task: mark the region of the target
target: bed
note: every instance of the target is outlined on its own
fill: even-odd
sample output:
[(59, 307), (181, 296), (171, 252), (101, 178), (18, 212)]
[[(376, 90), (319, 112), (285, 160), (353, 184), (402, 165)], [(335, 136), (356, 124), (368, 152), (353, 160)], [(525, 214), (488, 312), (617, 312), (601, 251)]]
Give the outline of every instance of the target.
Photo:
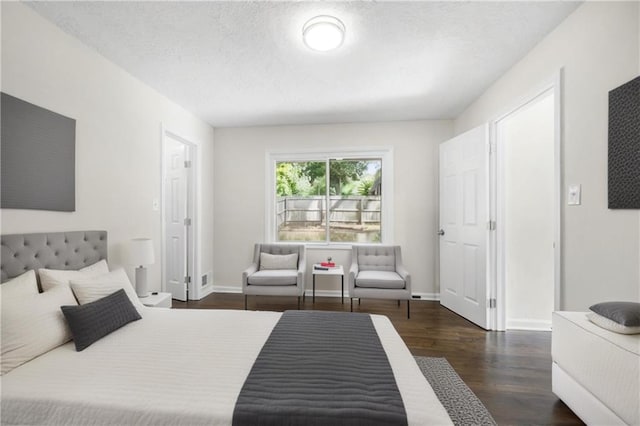
[(612, 425), (640, 425), (640, 334), (630, 335), (618, 334), (604, 329), (589, 321), (585, 312), (554, 312), (553, 317), (552, 350), (552, 390), (561, 399), (587, 424)]
[[(2, 395), (2, 424), (197, 424), (220, 425), (256, 423), (238, 415), (240, 408), (257, 406), (267, 409), (280, 403), (278, 410), (258, 418), (262, 424), (337, 424), (331, 415), (339, 414), (338, 424), (385, 424), (392, 401), (385, 403), (389, 389), (381, 388), (368, 393), (382, 394), (384, 399), (370, 399), (366, 389), (359, 389), (357, 376), (370, 368), (368, 355), (358, 355), (356, 344), (347, 339), (351, 315), (327, 318), (337, 332), (344, 327), (341, 345), (329, 345), (317, 339), (314, 346), (306, 347), (310, 335), (327, 335), (327, 329), (314, 328), (326, 318), (313, 316), (330, 313), (298, 312), (286, 313), (219, 310), (175, 310), (137, 306), (143, 319), (132, 322), (99, 340), (83, 351), (77, 353), (73, 342), (65, 343), (4, 374), (1, 379)], [(7, 280), (29, 270), (44, 267), (55, 269), (80, 269), (107, 257), (107, 237), (105, 231), (80, 232), (2, 236), (2, 281)], [(382, 316), (358, 314), (357, 318), (372, 324), (388, 364), (400, 398), (404, 416), (396, 418), (398, 424), (420, 425), (433, 424), (451, 424), (451, 420), (388, 318)], [(322, 376), (303, 388), (293, 388), (287, 377), (303, 379), (306, 371), (325, 372), (325, 377), (347, 377), (355, 383), (351, 392), (361, 392), (343, 399), (321, 393), (322, 388), (331, 389)], [(361, 358), (326, 366), (338, 347)], [(291, 395), (308, 395), (271, 403), (269, 395), (281, 392), (271, 386), (281, 386)], [(290, 364), (289, 376), (268, 377), (263, 367), (279, 364), (282, 371)], [(271, 350), (278, 329), (285, 344), (265, 363), (264, 354)], [(294, 333), (282, 328), (285, 319), (305, 326)], [(323, 355), (315, 358), (298, 356), (306, 350)], [(247, 388), (252, 382), (254, 394), (247, 394)], [(361, 407), (365, 407), (365, 417), (359, 417)]]

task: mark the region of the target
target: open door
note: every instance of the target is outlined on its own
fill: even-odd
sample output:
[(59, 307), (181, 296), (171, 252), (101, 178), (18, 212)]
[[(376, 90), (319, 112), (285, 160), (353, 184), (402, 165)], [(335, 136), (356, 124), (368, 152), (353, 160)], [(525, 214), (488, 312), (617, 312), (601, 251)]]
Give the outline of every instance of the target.
[(189, 227), (190, 223), (189, 210), (189, 146), (176, 139), (167, 136), (164, 143), (165, 167), (164, 175), (165, 183), (164, 187), (165, 249), (166, 258), (164, 267), (165, 289), (172, 294), (172, 298), (182, 301), (186, 301), (188, 296), (189, 271), (188, 266)]
[(489, 134), (488, 125), (483, 125), (458, 136), (440, 145), (439, 159), (440, 225), (439, 235), (440, 259), (440, 300), (442, 305), (480, 326), (488, 329), (488, 282), (487, 278), (489, 231), (491, 227), (489, 221)]

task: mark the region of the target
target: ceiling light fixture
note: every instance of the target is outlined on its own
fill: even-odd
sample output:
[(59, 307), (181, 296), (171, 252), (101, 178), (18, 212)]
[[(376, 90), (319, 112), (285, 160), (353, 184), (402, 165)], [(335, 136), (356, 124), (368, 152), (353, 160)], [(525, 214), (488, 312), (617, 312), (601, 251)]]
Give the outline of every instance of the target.
[(327, 51), (335, 49), (343, 43), (345, 32), (345, 26), (340, 20), (332, 16), (324, 15), (320, 15), (311, 19), (304, 24), (302, 32), (304, 42), (310, 49), (318, 51)]

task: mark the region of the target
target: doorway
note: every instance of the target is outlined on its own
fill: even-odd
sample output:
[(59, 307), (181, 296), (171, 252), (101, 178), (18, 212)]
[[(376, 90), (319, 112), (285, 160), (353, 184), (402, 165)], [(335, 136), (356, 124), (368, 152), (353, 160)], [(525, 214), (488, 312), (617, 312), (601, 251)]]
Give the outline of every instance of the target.
[(560, 220), (559, 133), (558, 91), (554, 86), (538, 93), (495, 122), (495, 137), (497, 152), (495, 201), (497, 226), (496, 240), (497, 304), (497, 329), (550, 330), (552, 311), (557, 308), (559, 281)]
[(188, 301), (193, 293), (193, 281), (192, 277), (196, 277), (196, 234), (195, 229), (197, 225), (195, 214), (196, 199), (195, 182), (197, 146), (189, 141), (164, 128), (163, 127), (162, 158), (162, 192), (163, 254), (163, 286), (164, 290), (171, 293), (173, 299)]
[(440, 221), (439, 238), (440, 296), (441, 304), (485, 329), (503, 331), (507, 329), (550, 330), (552, 312), (561, 308), (561, 203), (562, 197), (561, 160), (561, 95), (562, 69), (554, 77), (492, 121), (460, 135), (440, 145), (439, 180)]

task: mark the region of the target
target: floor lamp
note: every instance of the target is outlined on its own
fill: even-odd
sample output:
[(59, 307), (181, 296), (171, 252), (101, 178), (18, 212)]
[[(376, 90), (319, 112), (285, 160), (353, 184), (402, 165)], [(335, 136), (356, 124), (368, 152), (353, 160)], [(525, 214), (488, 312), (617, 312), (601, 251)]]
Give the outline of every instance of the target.
[(137, 238), (130, 241), (129, 248), (129, 253), (128, 260), (130, 264), (137, 265), (135, 272), (135, 286), (138, 297), (146, 297), (149, 295), (147, 278), (147, 269), (145, 265), (153, 264), (155, 260), (154, 258), (153, 241), (147, 238)]

